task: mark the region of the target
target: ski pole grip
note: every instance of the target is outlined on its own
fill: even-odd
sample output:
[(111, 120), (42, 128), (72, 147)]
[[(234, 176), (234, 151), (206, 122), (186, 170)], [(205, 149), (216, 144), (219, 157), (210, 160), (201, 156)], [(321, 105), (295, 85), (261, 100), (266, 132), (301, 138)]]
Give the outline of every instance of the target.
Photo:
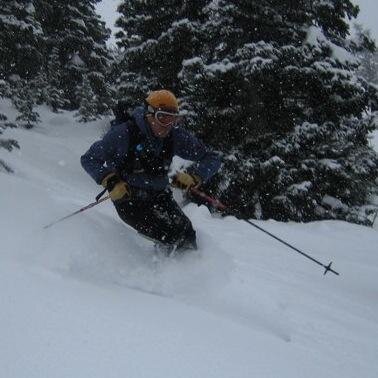
[(190, 189), (192, 193), (203, 199), (204, 201), (208, 203), (216, 209), (220, 211), (224, 211), (227, 207), (223, 204), (217, 199), (213, 198), (209, 196), (205, 193), (201, 191), (194, 187)]

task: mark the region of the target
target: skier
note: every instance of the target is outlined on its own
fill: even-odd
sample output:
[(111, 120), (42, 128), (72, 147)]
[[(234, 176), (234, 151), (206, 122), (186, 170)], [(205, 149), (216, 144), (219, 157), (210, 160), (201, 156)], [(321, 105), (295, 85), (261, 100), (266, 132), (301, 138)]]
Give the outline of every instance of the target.
[(81, 165), (93, 179), (107, 189), (119, 216), (126, 223), (148, 238), (152, 239), (168, 253), (190, 249), (197, 249), (196, 234), (191, 222), (175, 201), (169, 186), (168, 170), (174, 155), (195, 162), (185, 171), (179, 172), (173, 177), (172, 185), (187, 191), (208, 181), (218, 170), (220, 166), (219, 157), (179, 124), (183, 117), (179, 112), (178, 100), (172, 92), (164, 89), (150, 92), (144, 104), (135, 108), (127, 119), (116, 120), (112, 122), (112, 126), (102, 140), (95, 142), (81, 158)]

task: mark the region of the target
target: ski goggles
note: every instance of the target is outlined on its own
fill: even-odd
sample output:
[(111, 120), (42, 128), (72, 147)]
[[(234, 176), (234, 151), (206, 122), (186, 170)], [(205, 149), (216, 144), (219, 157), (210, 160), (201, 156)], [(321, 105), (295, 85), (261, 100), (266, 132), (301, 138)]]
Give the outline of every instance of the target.
[(152, 106), (148, 106), (148, 112), (154, 115), (154, 118), (158, 121), (161, 126), (166, 127), (170, 127), (176, 124), (182, 117), (183, 116), (176, 112), (172, 112), (158, 109), (158, 110), (154, 109)]

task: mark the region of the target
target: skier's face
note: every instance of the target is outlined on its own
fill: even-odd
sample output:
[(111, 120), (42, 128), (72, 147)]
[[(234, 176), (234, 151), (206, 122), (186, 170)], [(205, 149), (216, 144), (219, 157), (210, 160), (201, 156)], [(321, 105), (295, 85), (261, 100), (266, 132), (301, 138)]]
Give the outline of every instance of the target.
[(173, 126), (176, 125), (180, 118), (178, 115), (169, 112), (161, 111), (157, 111), (156, 113), (147, 115), (147, 120), (154, 135), (160, 138), (164, 138), (168, 136)]

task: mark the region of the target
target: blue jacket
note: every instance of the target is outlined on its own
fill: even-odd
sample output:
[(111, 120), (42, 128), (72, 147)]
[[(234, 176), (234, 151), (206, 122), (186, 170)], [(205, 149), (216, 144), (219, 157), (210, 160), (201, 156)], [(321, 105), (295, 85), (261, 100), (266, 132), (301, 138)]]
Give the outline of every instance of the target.
[[(81, 158), (81, 164), (88, 174), (99, 184), (109, 174), (116, 171), (130, 186), (142, 189), (153, 190), (157, 191), (164, 190), (169, 184), (167, 175), (161, 176), (153, 175), (142, 172), (122, 173), (127, 156), (129, 152), (130, 133), (129, 129), (131, 121), (126, 122), (113, 125), (110, 130), (106, 133), (102, 140), (96, 141)], [(220, 166), (220, 160), (217, 154), (209, 150), (194, 136), (186, 130), (178, 126), (172, 129), (173, 154), (187, 160), (196, 162), (188, 169), (189, 173), (197, 174), (205, 182), (211, 178), (218, 170)], [(144, 117), (146, 112), (145, 107), (141, 106), (136, 108), (132, 114), (134, 120), (142, 135), (146, 137), (153, 149), (154, 154), (158, 156), (162, 152), (163, 144), (163, 140), (154, 136), (151, 131), (149, 126)]]

